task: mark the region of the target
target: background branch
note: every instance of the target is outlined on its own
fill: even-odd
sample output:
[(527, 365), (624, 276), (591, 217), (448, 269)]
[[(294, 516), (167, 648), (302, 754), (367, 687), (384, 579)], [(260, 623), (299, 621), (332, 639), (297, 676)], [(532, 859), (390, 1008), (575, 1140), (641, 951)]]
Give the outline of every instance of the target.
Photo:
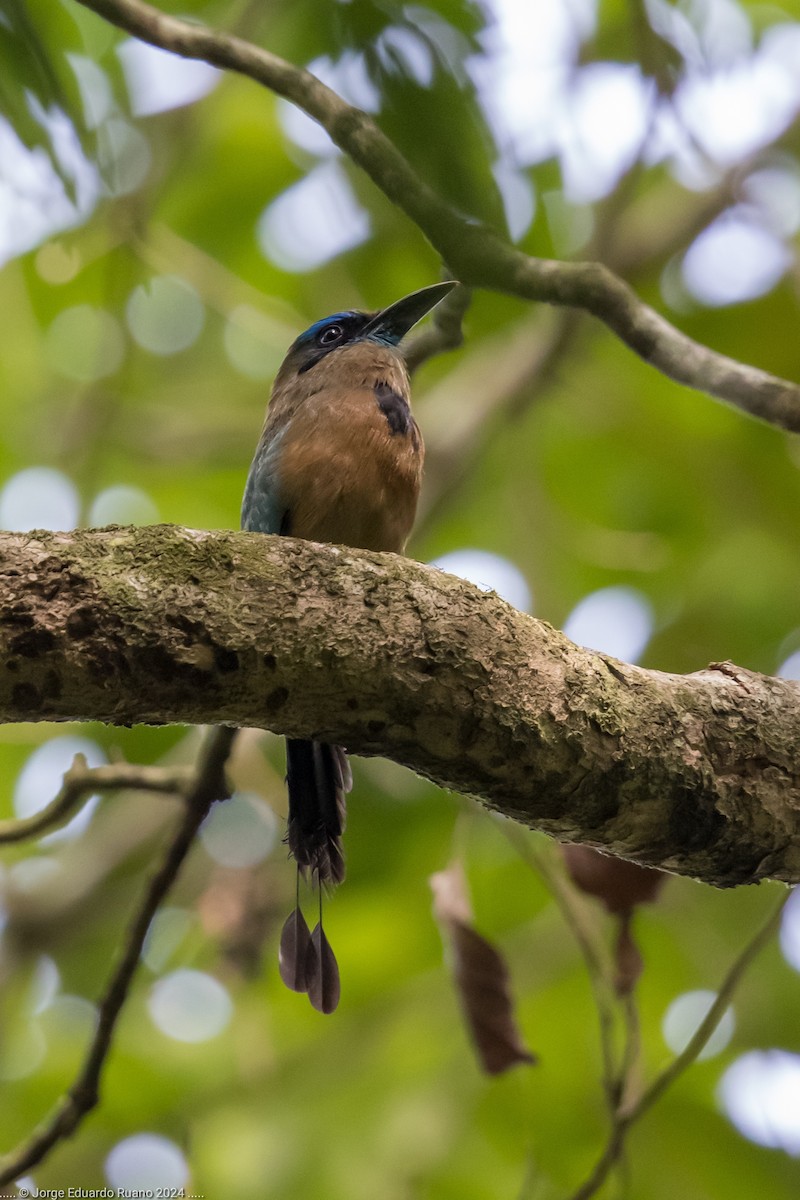
[(134, 36), (181, 56), (197, 59), (246, 76), (298, 106), (325, 129), (334, 143), (365, 171), (380, 190), (415, 222), (461, 282), (468, 286), (480, 286), (540, 302), (583, 309), (599, 319), (644, 360), (677, 382), (706, 392), (772, 424), (800, 432), (800, 386), (727, 357), (697, 343), (640, 300), (634, 291), (608, 268), (599, 263), (566, 263), (529, 257), (509, 244), (490, 228), (468, 220), (424, 183), (399, 151), (365, 112), (349, 105), (312, 74), (244, 40), (164, 14), (141, 0), (79, 0), (83, 5)]
[(123, 944), (122, 954), (99, 1003), (96, 1029), (79, 1075), (69, 1090), (56, 1105), (51, 1115), (23, 1144), (0, 1160), (0, 1185), (9, 1183), (40, 1162), (58, 1142), (73, 1134), (84, 1117), (98, 1103), (101, 1074), (110, 1050), (117, 1021), (128, 994), (152, 919), (175, 880), (181, 867), (193, 844), (198, 830), (213, 803), (229, 796), (224, 770), (237, 730), (221, 727), (210, 732), (200, 754), (193, 782), (185, 798), (185, 812), (159, 866), (150, 881)]
[(617, 1015), (613, 982), (613, 965), (601, 933), (591, 918), (588, 903), (569, 882), (563, 868), (549, 848), (543, 849), (535, 845), (529, 833), (515, 823), (503, 822), (501, 828), (522, 859), (546, 885), (582, 954), (597, 1010), (603, 1071), (602, 1081), (607, 1105), (612, 1115), (618, 1106), (620, 1071), (618, 1067), (615, 1043)]
[(451, 291), (433, 311), (431, 320), (421, 329), (404, 342), (403, 350), (406, 363), (411, 374), (432, 357), (442, 352), (460, 347), (463, 342), (463, 334), (462, 323), (471, 302), (472, 296), (470, 289), (465, 287), (459, 287)]
[(489, 336), (470, 349), (439, 383), (427, 392), (422, 410), (426, 449), (425, 476), (414, 537), (424, 535), (458, 487), (470, 477), (481, 454), (505, 420), (517, 418), (532, 402), (541, 400), (566, 356), (574, 352), (582, 315), (570, 310), (544, 310), (535, 317), (528, 316), (501, 339)]
[(685, 1047), (650, 1084), (637, 1099), (618, 1110), (607, 1145), (589, 1177), (574, 1193), (570, 1200), (589, 1200), (597, 1193), (620, 1158), (628, 1131), (651, 1108), (667, 1089), (694, 1063), (716, 1029), (731, 1001), (738, 984), (757, 955), (772, 939), (779, 928), (784, 908), (791, 894), (788, 890), (771, 910), (767, 918), (745, 945), (732, 964), (718, 990), (712, 1006)]
[(32, 839), (63, 826), (93, 793), (130, 788), (145, 791), (182, 794), (191, 778), (191, 771), (135, 764), (112, 764), (90, 768), (83, 754), (76, 754), (75, 759), (63, 778), (62, 785), (54, 799), (42, 809), (29, 817), (0, 821), (0, 845)]

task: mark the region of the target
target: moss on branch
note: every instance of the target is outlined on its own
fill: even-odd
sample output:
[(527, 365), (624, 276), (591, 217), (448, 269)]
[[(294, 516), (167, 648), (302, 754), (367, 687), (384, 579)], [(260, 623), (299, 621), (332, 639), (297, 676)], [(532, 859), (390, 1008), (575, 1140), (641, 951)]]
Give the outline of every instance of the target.
[(329, 738), (357, 753), (387, 755), (446, 787), (470, 793), (508, 815), (567, 840), (582, 840), (646, 862), (724, 885), (770, 877), (800, 879), (800, 690), (795, 684), (720, 664), (686, 677), (644, 670), (574, 646), (559, 632), (451, 575), (403, 559), (282, 538), (157, 526), (148, 528), (0, 535), (0, 718), (5, 721), (95, 719), (121, 724), (182, 722), (264, 727), (287, 735)]

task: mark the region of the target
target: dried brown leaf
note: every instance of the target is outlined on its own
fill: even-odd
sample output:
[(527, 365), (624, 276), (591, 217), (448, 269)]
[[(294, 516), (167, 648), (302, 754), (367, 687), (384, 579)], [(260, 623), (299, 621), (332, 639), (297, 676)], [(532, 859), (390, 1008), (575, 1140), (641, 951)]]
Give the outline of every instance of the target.
[(537, 1060), (524, 1044), (514, 1017), (508, 969), (500, 953), (490, 942), (469, 926), (453, 921), (448, 928), (455, 957), (454, 975), (466, 1020), (482, 1067), (489, 1075), (499, 1074), (519, 1063), (533, 1063)]
[(581, 844), (564, 844), (561, 849), (568, 873), (578, 888), (600, 900), (611, 914), (618, 915), (630, 912), (636, 905), (654, 901), (668, 876), (665, 872), (628, 861)]
[(470, 910), (464, 877), (460, 866), (454, 865), (431, 878), (435, 915), (452, 950), (454, 978), (465, 1019), (482, 1069), (489, 1075), (500, 1074), (518, 1063), (533, 1063), (537, 1060), (524, 1044), (514, 1017), (508, 968), (499, 951), (469, 924)]
[(433, 908), (436, 920), (443, 925), (452, 919), (467, 924), (472, 923), (473, 919), (465, 875), (460, 863), (454, 861), (446, 869), (431, 876), (429, 882), (434, 898)]

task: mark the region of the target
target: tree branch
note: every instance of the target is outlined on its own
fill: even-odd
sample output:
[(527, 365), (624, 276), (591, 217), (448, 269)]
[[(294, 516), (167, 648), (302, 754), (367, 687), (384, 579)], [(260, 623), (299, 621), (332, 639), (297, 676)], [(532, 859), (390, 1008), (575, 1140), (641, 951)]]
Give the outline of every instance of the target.
[(582, 954), (591, 987), (598, 1016), (601, 1054), (603, 1066), (602, 1080), (607, 1104), (613, 1117), (619, 1105), (621, 1073), (616, 1061), (615, 1039), (617, 1020), (617, 1005), (613, 983), (613, 965), (606, 947), (591, 919), (587, 900), (567, 878), (562, 862), (557, 862), (551, 845), (544, 851), (534, 844), (529, 834), (517, 825), (503, 822), (503, 831), (522, 859), (545, 884)]
[(147, 791), (180, 794), (185, 791), (192, 774), (186, 769), (171, 769), (137, 764), (117, 763), (92, 768), (88, 767), (84, 754), (76, 754), (73, 763), (63, 777), (62, 786), (51, 802), (38, 812), (28, 817), (0, 821), (0, 844), (8, 844), (35, 838), (63, 826), (89, 798), (95, 792), (128, 788)]
[(685, 1047), (653, 1080), (635, 1102), (628, 1103), (617, 1111), (606, 1147), (587, 1180), (575, 1191), (570, 1200), (590, 1200), (599, 1190), (621, 1157), (628, 1131), (660, 1099), (662, 1095), (695, 1061), (712, 1036), (729, 1005), (739, 983), (753, 960), (772, 939), (779, 928), (784, 908), (792, 892), (787, 891), (770, 911), (766, 919), (744, 946), (728, 971), (708, 1012)]
[(417, 225), (459, 279), (467, 286), (480, 286), (540, 302), (583, 309), (599, 319), (644, 360), (679, 383), (702, 390), (772, 424), (800, 432), (800, 386), (741, 363), (697, 343), (640, 300), (631, 288), (610, 270), (598, 263), (566, 263), (530, 257), (513, 247), (496, 232), (470, 220), (449, 205), (422, 180), (368, 114), (349, 105), (313, 75), (240, 38), (164, 14), (142, 0), (78, 0), (82, 4), (133, 36), (182, 56), (201, 60), (250, 78), (299, 107), (326, 130), (334, 143), (368, 174), (377, 187)]
[(560, 633), (461, 580), (402, 558), (257, 534), (210, 533), (157, 525), (150, 528), (0, 535), (0, 721), (94, 719), (118, 724), (179, 722), (251, 726), (342, 743), (355, 753), (386, 755), (447, 787), (479, 796), (491, 807), (564, 840), (584, 841), (643, 862), (726, 886), (773, 876), (793, 883), (800, 878), (800, 687), (720, 663), (686, 677), (645, 670), (575, 646)]
[(423, 489), (415, 529), (415, 538), (433, 521), (457, 487), (471, 475), (488, 439), (504, 419), (518, 417), (534, 400), (538, 400), (568, 354), (575, 355), (576, 335), (585, 322), (578, 312), (567, 310), (540, 310), (536, 317), (529, 316), (501, 336), (491, 336), (473, 344), (439, 383), (426, 393), (422, 419), (425, 432), (426, 453)]
[(110, 978), (105, 992), (99, 1004), (96, 1029), (79, 1075), (67, 1093), (59, 1100), (50, 1116), (25, 1142), (0, 1160), (0, 1185), (11, 1182), (40, 1162), (58, 1142), (72, 1135), (83, 1119), (98, 1104), (101, 1073), (111, 1048), (117, 1020), (127, 997), (153, 916), (171, 887), (194, 842), (198, 830), (213, 803), (229, 795), (224, 776), (225, 767), (237, 730), (221, 727), (212, 731), (208, 736), (199, 757), (194, 779), (185, 796), (185, 812), (158, 868), (150, 880), (123, 944), (122, 955)]
[(463, 342), (462, 322), (471, 303), (472, 295), (469, 288), (457, 287), (447, 295), (444, 299), (433, 311), (431, 320), (422, 328), (403, 343), (403, 352), (409, 372), (413, 375), (416, 370), (432, 357), (440, 353), (460, 347)]

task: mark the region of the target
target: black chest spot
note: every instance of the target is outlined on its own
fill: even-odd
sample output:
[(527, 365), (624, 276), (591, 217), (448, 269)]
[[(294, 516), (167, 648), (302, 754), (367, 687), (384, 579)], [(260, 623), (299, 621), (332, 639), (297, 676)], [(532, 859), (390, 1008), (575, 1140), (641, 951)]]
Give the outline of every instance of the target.
[(380, 383), (375, 386), (374, 391), (379, 408), (385, 417), (391, 433), (395, 435), (407, 436), (411, 433), (416, 436), (414, 424), (407, 401), (386, 383)]

